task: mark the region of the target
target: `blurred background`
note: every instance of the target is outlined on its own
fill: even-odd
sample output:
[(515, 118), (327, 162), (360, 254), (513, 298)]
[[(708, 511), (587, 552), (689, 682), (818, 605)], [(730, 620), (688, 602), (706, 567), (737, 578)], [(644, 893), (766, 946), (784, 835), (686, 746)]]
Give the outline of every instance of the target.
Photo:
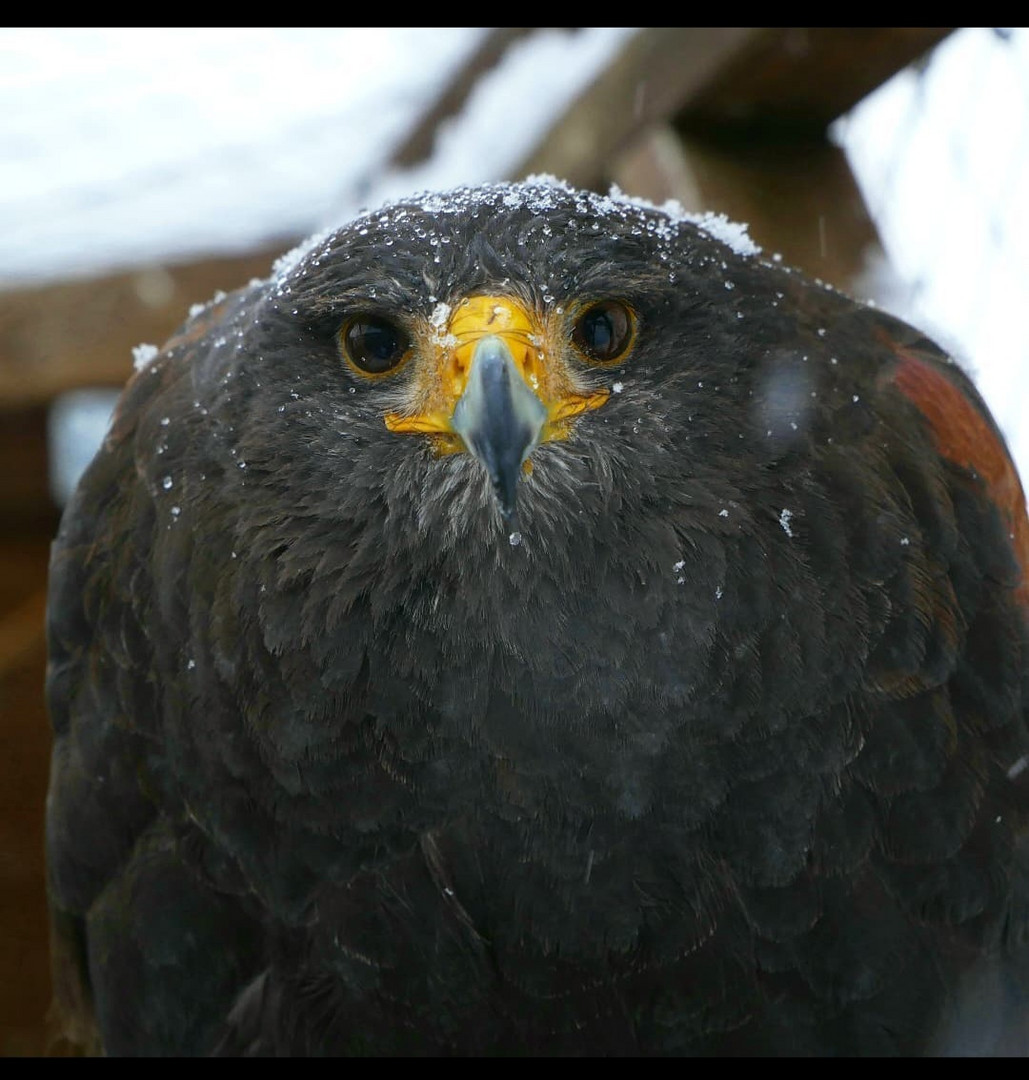
[(904, 317), (937, 338), (971, 371), (1004, 430), (1025, 476), (1029, 471), (1029, 319), (1029, 62), (1029, 30), (998, 28), (871, 28), (21, 29), (0, 29), (0, 739), (0, 1056), (43, 1053), (49, 989), (41, 834), (49, 745), (43, 698), (46, 563), (61, 504), (102, 437), (115, 393), (131, 373), (134, 347), (163, 342), (196, 303), (268, 273), (273, 260), (308, 234), (400, 194), (546, 172), (605, 193), (613, 183), (631, 195), (727, 213), (770, 255)]

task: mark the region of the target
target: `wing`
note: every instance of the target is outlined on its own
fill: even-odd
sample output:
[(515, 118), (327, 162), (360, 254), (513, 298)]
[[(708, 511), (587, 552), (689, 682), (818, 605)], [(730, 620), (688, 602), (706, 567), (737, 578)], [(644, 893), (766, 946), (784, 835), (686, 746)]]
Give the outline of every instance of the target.
[(152, 448), (143, 444), (139, 421), (182, 376), (187, 364), (164, 356), (135, 375), (118, 407), (111, 431), (68, 506), (52, 551), (48, 619), (49, 657), (47, 693), (54, 738), (47, 816), (48, 881), (53, 929), (54, 1012), (65, 1037), (88, 1050), (115, 1053), (194, 1053), (208, 1047), (236, 992), (253, 974), (254, 935), (238, 899), (215, 890), (198, 871), (206, 858), (205, 842), (184, 813), (174, 814), (160, 732), (160, 625), (156, 612), (181, 585), (179, 560), (188, 557), (188, 545), (166, 550), (159, 581), (153, 574), (154, 510), (139, 462)]
[[(887, 496), (865, 510), (871, 549), (884, 537), (900, 547), (901, 558), (879, 558), (886, 614), (882, 634), (868, 662), (868, 682), (860, 707), (866, 714), (865, 745), (849, 777), (874, 806), (875, 839), (869, 860), (883, 894), (874, 906), (885, 913), (895, 906), (911, 926), (910, 941), (923, 940), (936, 955), (936, 978), (952, 984), (942, 1026), (926, 1045), (936, 1053), (1029, 1053), (1029, 956), (1024, 948), (1029, 931), (1029, 724), (1029, 527), (1023, 490), (1003, 438), (977, 391), (955, 362), (911, 327), (878, 312), (863, 310), (852, 315), (856, 333), (886, 348), (876, 379), (882, 423), (868, 444), (868, 460), (877, 454)], [(894, 962), (924, 981), (923, 997), (933, 993), (928, 966), (897, 949)], [(826, 944), (823, 960), (830, 972), (835, 943)], [(854, 895), (863, 895), (860, 876)]]
[[(1024, 771), (1029, 759), (1029, 527), (1024, 493), (1005, 441), (978, 392), (957, 365), (928, 340), (895, 321), (879, 315), (875, 332), (898, 359), (884, 374), (892, 386), (917, 409), (950, 479), (947, 509), (952, 507), (959, 541), (948, 561), (964, 644), (957, 666), (946, 686), (948, 706), (954, 716), (953, 756), (940, 786), (909, 795), (895, 802), (888, 838), (898, 856), (893, 879), (911, 907), (956, 927), (958, 940), (978, 947), (977, 959), (965, 969), (948, 1021), (935, 1039), (934, 1052), (963, 1055), (971, 1053), (1029, 1054), (1029, 873), (1029, 777)], [(916, 844), (931, 854), (953, 851), (953, 858), (931, 869), (912, 865)], [(979, 884), (973, 888), (973, 868), (988, 875)]]
[[(748, 922), (774, 1034), (761, 1048), (798, 1053), (1026, 1052), (1029, 1047), (1026, 938), (1029, 934), (1029, 634), (1027, 521), (1024, 497), (1004, 441), (968, 378), (939, 348), (896, 320), (798, 283), (796, 358), (821, 362), (804, 386), (826, 403), (825, 413), (812, 408), (811, 439), (795, 467), (785, 453), (769, 476), (793, 467), (772, 505), (793, 508), (787, 539), (802, 558), (793, 562), (815, 582), (803, 613), (788, 592), (778, 604), (741, 604), (749, 619), (728, 643), (728, 681), (756, 672), (757, 723), (741, 735), (716, 843), (734, 876)], [(773, 589), (787, 572), (738, 554), (729, 565), (756, 566), (750, 588)], [(717, 1043), (718, 1050), (753, 1051), (753, 1032), (741, 1027), (738, 1038)], [(808, 714), (775, 715), (784, 702), (801, 703), (814, 693), (818, 701)], [(739, 643), (752, 641), (765, 667), (740, 664)], [(764, 539), (772, 558), (775, 528)]]

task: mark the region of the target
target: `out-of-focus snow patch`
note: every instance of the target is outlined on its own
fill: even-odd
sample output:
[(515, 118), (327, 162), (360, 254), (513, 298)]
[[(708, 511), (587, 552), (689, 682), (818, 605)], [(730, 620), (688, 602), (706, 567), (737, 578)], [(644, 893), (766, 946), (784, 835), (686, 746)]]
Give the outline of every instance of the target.
[(0, 287), (217, 252), (240, 252), (313, 231), (338, 207), (340, 195), (380, 165), (425, 105), (483, 38), (478, 28), (197, 28), (6, 28), (0, 40)]
[(71, 391), (61, 395), (53, 402), (48, 414), (48, 448), (51, 493), (57, 505), (62, 506), (69, 498), (103, 440), (109, 426), (112, 413), (119, 396), (118, 391), (96, 389)]
[[(590, 81), (632, 33), (627, 28), (544, 29), (514, 44), (497, 66), (480, 79), (461, 114), (443, 124), (431, 159), (407, 172), (383, 172), (391, 151), (485, 35), (481, 28), (220, 29), (12, 28), (0, 38), (0, 288), (206, 254), (242, 252), (339, 225), (365, 208), (427, 190), (502, 180), (527, 155), (561, 108)], [(308, 242), (276, 270), (280, 278), (310, 247)]]
[[(1007, 438), (1024, 480), (1029, 480), (1029, 428), (1024, 419), (1029, 408), (1029, 322), (1021, 316), (1029, 290), (1029, 201), (1024, 196), (1029, 187), (1029, 30), (1016, 28), (1003, 40), (986, 28), (965, 28), (954, 33), (935, 49), (927, 66), (903, 71), (872, 93), (835, 126), (832, 133), (846, 153), (878, 229), (890, 266), (890, 288), (878, 290), (880, 306), (928, 331), (969, 370)], [(881, 277), (881, 267), (870, 267), (870, 274)]]

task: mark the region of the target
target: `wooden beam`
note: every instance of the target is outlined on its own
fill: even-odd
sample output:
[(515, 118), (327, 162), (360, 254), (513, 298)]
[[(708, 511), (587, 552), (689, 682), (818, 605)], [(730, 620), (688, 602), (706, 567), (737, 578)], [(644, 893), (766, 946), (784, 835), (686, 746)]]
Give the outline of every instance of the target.
[(610, 159), (647, 126), (673, 116), (727, 64), (764, 31), (752, 28), (647, 28), (633, 35), (614, 59), (570, 105), (512, 173), (513, 180), (532, 173), (552, 173), (576, 186), (603, 187), (608, 177)]
[(775, 28), (753, 38), (741, 52), (728, 58), (711, 81), (681, 107), (675, 122), (680, 130), (722, 140), (804, 138), (820, 138), (832, 121), (841, 116), (886, 80), (930, 51), (955, 28), (833, 28)]
[(768, 254), (780, 253), (786, 263), (846, 289), (860, 277), (868, 249), (880, 250), (878, 238), (843, 153), (830, 143), (766, 144), (728, 149), (700, 141), (683, 139), (667, 126), (656, 130), (616, 161), (613, 180), (626, 190), (659, 203), (670, 197), (679, 200), (687, 210), (724, 212), (733, 220), (747, 223), (750, 235)]
[(655, 124), (674, 121), (682, 131), (738, 141), (760, 137), (781, 140), (784, 136), (821, 137), (829, 123), (890, 76), (923, 54), (949, 33), (951, 28), (703, 28), (648, 28), (635, 34), (603, 72), (568, 106), (511, 176), (517, 178), (533, 172), (551, 172), (577, 185), (603, 189), (611, 175), (611, 159)]
[[(873, 299), (875, 290), (888, 288), (890, 280), (879, 238), (843, 151), (826, 141), (756, 142), (750, 145), (726, 145), (682, 137), (667, 124), (652, 131), (613, 162), (612, 180), (625, 190), (660, 203), (671, 197), (680, 201), (686, 210), (723, 212), (733, 220), (747, 223), (750, 235), (768, 257), (779, 253), (785, 262), (857, 296)], [(869, 273), (874, 267), (881, 274), (873, 289)]]
[(481, 76), (498, 64), (511, 45), (539, 28), (526, 27), (522, 28), (491, 28), (479, 46), (457, 70), (444, 90), (416, 120), (413, 128), (390, 155), (389, 164), (394, 168), (403, 169), (409, 168), (428, 158), (432, 152), (440, 125), (461, 110)]
[(284, 246), (243, 256), (211, 258), (182, 265), (158, 265), (115, 275), (0, 293), (0, 410), (20, 410), (45, 403), (61, 392), (82, 386), (121, 386), (132, 372), (132, 347), (142, 343), (162, 344), (185, 319), (192, 304), (208, 300), (219, 288), (228, 292), (255, 277), (267, 276), (273, 259), (281, 254)]
[(0, 409), (0, 475), (4, 476), (0, 489), (0, 542), (5, 542), (13, 534), (21, 534), (28, 530), (46, 530), (56, 524), (57, 509), (50, 495), (48, 470), (47, 409), (42, 403), (23, 409)]
[(3, 731), (4, 753), (0, 757), (0, 924), (5, 930), (0, 936), (0, 1058), (41, 1055), (47, 1051), (45, 1018), (50, 998), (43, 825), (50, 747), (50, 730), (43, 699), (46, 658), (44, 635), (44, 601), (51, 530), (11, 539), (0, 536), (0, 727)]

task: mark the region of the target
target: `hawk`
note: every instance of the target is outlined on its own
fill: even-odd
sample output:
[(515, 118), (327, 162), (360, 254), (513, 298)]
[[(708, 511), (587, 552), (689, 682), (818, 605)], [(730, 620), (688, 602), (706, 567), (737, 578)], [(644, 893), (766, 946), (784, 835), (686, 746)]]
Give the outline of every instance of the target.
[(57, 1002), (72, 1036), (110, 1054), (834, 1054), (1005, 1053), (1025, 1050), (1029, 911), (1029, 526), (1022, 489), (998, 428), (963, 371), (919, 331), (766, 259), (724, 223), (540, 180), (420, 196), (361, 216), (282, 259), (272, 274), (202, 308), (128, 383), (104, 443), (67, 508), (53, 549), (47, 689), (55, 736), (47, 834)]

